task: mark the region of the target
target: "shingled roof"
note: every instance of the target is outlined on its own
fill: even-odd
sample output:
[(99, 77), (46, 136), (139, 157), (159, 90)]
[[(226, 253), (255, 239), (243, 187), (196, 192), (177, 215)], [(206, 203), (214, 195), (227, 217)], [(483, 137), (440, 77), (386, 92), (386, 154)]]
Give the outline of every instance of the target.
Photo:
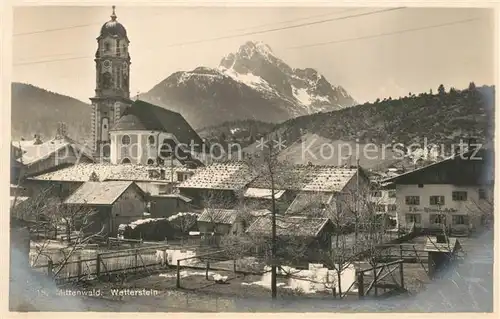
[(227, 162), (223, 163), (215, 163), (205, 167), (198, 169), (194, 175), (179, 185), (178, 188), (212, 189), (221, 190), (239, 190), (246, 186), (255, 176), (247, 165), (242, 162)]
[[(96, 174), (99, 181), (112, 180), (137, 181), (161, 181), (170, 182), (171, 176), (171, 171), (170, 167), (158, 167), (143, 165), (124, 164), (117, 165), (102, 163), (93, 163), (85, 164), (81, 163), (55, 171), (32, 177), (30, 179), (39, 180), (66, 181), (82, 182), (89, 181), (91, 175)], [(173, 181), (177, 183), (177, 172), (183, 172), (194, 171), (193, 169), (189, 169), (182, 167), (174, 167)], [(149, 170), (158, 170), (162, 168), (165, 169), (165, 177), (163, 180), (158, 174), (150, 175)]]
[[(283, 190), (296, 190), (305, 191), (328, 192), (341, 191), (349, 181), (357, 172), (357, 168), (345, 168), (333, 166), (299, 165), (295, 165), (291, 167), (286, 166), (276, 171), (275, 178), (275, 188)], [(270, 188), (270, 181), (268, 175), (263, 174), (250, 183), (248, 187), (255, 188)]]
[(100, 205), (112, 205), (125, 191), (131, 187), (135, 187), (139, 193), (143, 194), (142, 190), (133, 182), (123, 181), (108, 181), (106, 182), (86, 182), (81, 186), (71, 195), (65, 201), (66, 204), (77, 204)]
[[(315, 218), (299, 216), (288, 217), (284, 218), (283, 216), (277, 216), (276, 223), (276, 236), (316, 237), (327, 225), (331, 225), (331, 221), (327, 218)], [(272, 220), (271, 216), (262, 216), (255, 220), (249, 227), (246, 232), (250, 234), (263, 235), (271, 235), (272, 229)]]
[(67, 136), (62, 138), (55, 138), (39, 144), (35, 143), (35, 141), (13, 141), (11, 144), (23, 154), (15, 159), (24, 165), (30, 165), (44, 159), (48, 158), (52, 155), (66, 148), (66, 152), (70, 151), (74, 152), (78, 156), (84, 156), (88, 159), (93, 160), (92, 152), (87, 147), (76, 142)]
[(136, 100), (131, 107), (127, 108), (122, 116), (112, 128), (111, 131), (131, 130), (142, 130), (168, 132), (176, 136), (180, 143), (191, 145), (192, 142), (197, 145), (202, 145), (203, 141), (181, 114), (166, 109), (141, 100)]
[[(244, 212), (234, 209), (204, 209), (202, 213), (198, 218), (198, 222), (203, 222), (221, 224), (227, 224), (232, 225), (236, 220), (238, 216), (246, 214)], [(250, 216), (255, 217), (268, 216), (272, 213), (266, 209), (261, 209), (259, 210), (255, 210), (246, 212)]]
[(315, 192), (307, 192), (298, 194), (288, 208), (285, 214), (308, 215), (317, 214), (324, 213), (328, 206), (335, 210), (335, 199), (333, 193)]

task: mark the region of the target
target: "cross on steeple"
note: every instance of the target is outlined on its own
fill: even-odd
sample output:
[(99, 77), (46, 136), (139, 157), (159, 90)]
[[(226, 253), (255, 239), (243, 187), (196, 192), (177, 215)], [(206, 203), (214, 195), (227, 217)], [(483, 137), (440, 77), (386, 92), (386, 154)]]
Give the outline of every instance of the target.
[(113, 4), (112, 9), (112, 13), (111, 18), (114, 22), (115, 21), (117, 17), (115, 13), (115, 7)]

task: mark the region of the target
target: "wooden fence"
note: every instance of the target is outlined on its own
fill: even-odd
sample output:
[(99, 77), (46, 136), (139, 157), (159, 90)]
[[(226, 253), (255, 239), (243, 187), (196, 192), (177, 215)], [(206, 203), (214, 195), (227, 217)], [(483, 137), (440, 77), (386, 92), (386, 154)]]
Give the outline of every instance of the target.
[(80, 256), (76, 256), (76, 260), (62, 261), (58, 263), (54, 263), (49, 260), (47, 264), (34, 266), (33, 268), (45, 272), (50, 277), (54, 278), (57, 282), (61, 282), (75, 280), (89, 280), (99, 278), (103, 276), (115, 274), (121, 272), (128, 272), (149, 271), (162, 266), (161, 259), (158, 259), (157, 251), (164, 251), (171, 248), (169, 245), (160, 245), (156, 246), (152, 246), (97, 253), (96, 258), (89, 258), (85, 259)]

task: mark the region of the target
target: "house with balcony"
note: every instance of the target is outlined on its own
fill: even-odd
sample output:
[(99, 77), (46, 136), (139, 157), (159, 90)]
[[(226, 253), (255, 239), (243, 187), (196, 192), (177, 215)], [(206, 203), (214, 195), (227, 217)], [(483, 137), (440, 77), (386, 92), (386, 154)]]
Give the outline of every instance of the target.
[(482, 148), (473, 148), (456, 154), (441, 161), (383, 181), (392, 185), (396, 188), (397, 222), (399, 227), (409, 227), (413, 224), (425, 230), (435, 231), (446, 230), (457, 233), (467, 233), (481, 228), (493, 215), (493, 200), (494, 172), (493, 151), (489, 148)]

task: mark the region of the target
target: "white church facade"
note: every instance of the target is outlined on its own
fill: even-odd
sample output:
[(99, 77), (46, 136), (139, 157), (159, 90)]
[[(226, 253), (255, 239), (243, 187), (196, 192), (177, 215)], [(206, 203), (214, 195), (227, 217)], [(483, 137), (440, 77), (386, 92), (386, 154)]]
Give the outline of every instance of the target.
[(204, 149), (203, 141), (187, 122), (180, 114), (138, 99), (134, 101), (130, 99), (130, 72), (131, 58), (129, 52), (129, 41), (125, 27), (117, 21), (114, 5), (110, 20), (103, 25), (97, 38), (98, 47), (95, 55), (96, 75), (96, 87), (94, 97), (90, 98), (92, 103), (91, 122), (92, 149), (96, 158), (108, 161), (112, 164), (130, 164), (157, 165), (184, 164), (188, 163), (201, 164), (199, 160)]

